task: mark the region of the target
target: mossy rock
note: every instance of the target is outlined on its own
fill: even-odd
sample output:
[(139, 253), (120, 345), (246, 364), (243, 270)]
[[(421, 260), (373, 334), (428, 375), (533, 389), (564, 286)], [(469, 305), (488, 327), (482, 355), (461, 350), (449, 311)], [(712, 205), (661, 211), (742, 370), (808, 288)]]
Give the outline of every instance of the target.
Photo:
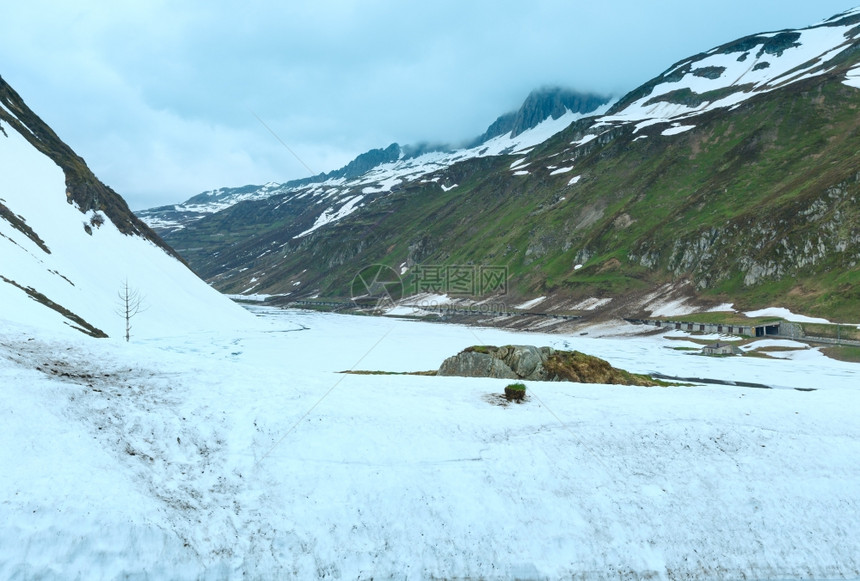
[[(440, 376), (483, 377), (529, 381), (569, 381), (573, 382), (645, 386), (667, 386), (665, 382), (655, 380), (646, 375), (635, 374), (613, 367), (605, 360), (576, 351), (560, 351), (547, 347), (505, 345), (501, 347), (486, 345), (468, 347), (458, 354), (445, 360), (437, 373)], [(515, 396), (520, 400), (525, 394), (525, 384), (510, 384), (506, 390), (506, 397), (510, 400)], [(509, 388), (521, 387), (523, 394), (508, 394)]]
[(644, 375), (635, 374), (613, 367), (605, 360), (576, 351), (556, 351), (548, 357), (544, 365), (548, 375), (555, 380), (568, 381), (584, 383), (595, 383), (617, 385), (655, 386), (664, 384)]
[(464, 352), (471, 352), (491, 355), (496, 352), (499, 348), (495, 346), (481, 345), (475, 345), (465, 349)]

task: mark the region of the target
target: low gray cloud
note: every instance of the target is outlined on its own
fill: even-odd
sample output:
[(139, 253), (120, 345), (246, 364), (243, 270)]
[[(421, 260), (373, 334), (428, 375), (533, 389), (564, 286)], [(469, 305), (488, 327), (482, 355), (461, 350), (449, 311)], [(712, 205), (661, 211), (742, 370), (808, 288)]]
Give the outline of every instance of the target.
[[(660, 73), (677, 60), (747, 34), (808, 25), (853, 7), (844, 1), (691, 3), (671, 0), (648, 3), (612, 0), (599, 4), (557, 0), (406, 3), (387, 0), (320, 0), (313, 2), (154, 0), (146, 3), (56, 2), (37, 0), (5, 8), (0, 23), (3, 75), (38, 113), (84, 158), (102, 179), (126, 197), (134, 209), (181, 201), (206, 189), (306, 177), (306, 165), (316, 172), (334, 170), (365, 150), (394, 142), (457, 142), (480, 134), (497, 116), (518, 106), (532, 88), (550, 85), (621, 95)], [(305, 163), (298, 162), (255, 118), (260, 117)]]

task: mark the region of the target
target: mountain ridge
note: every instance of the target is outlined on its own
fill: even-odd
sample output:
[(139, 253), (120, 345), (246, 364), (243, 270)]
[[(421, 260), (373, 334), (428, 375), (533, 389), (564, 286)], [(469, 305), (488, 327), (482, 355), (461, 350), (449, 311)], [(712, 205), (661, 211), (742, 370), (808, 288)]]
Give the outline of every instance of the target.
[(359, 155), (343, 167), (311, 177), (281, 183), (271, 182), (262, 186), (249, 185), (233, 188), (222, 188), (198, 194), (179, 204), (172, 204), (139, 211), (138, 215), (146, 222), (160, 232), (170, 231), (171, 227), (182, 227), (206, 215), (223, 210), (232, 205), (243, 202), (264, 199), (275, 195), (293, 192), (327, 182), (338, 185), (337, 180), (356, 180), (385, 165), (413, 160), (426, 156), (437, 156), (438, 168), (446, 165), (445, 156), (456, 158), (458, 152), (472, 150), (479, 152), (482, 146), (495, 138), (510, 136), (512, 141), (526, 132), (537, 128), (541, 123), (550, 119), (557, 120), (566, 114), (586, 115), (609, 103), (609, 98), (587, 93), (580, 93), (572, 90), (554, 87), (532, 91), (518, 110), (499, 117), (484, 134), (460, 147), (449, 145), (424, 143), (405, 146), (393, 143), (384, 148), (372, 149)]

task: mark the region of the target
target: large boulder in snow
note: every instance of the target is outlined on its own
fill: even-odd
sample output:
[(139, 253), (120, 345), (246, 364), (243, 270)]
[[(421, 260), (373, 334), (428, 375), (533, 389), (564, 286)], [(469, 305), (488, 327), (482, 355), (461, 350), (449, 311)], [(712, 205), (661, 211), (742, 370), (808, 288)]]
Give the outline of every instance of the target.
[(480, 346), (470, 347), (458, 354), (445, 360), (439, 370), (437, 375), (448, 376), (483, 377), (510, 379), (547, 380), (546, 371), (543, 364), (554, 351), (547, 347), (541, 348), (520, 345), (499, 347), (489, 346)]
[(635, 374), (613, 367), (605, 360), (575, 351), (558, 351), (551, 348), (519, 345), (499, 346), (473, 346), (444, 361), (436, 375), (445, 376), (481, 377), (535, 381), (569, 381), (583, 383), (650, 386), (665, 385), (647, 376)]
[(445, 376), (478, 377), (513, 379), (519, 378), (503, 361), (487, 353), (467, 350), (445, 360), (436, 375)]

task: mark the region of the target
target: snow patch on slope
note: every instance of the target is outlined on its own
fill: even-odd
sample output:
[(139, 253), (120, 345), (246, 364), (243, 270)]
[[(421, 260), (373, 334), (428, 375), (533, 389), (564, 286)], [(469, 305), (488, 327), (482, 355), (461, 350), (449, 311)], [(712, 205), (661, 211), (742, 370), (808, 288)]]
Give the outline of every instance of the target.
[(325, 210), (317, 219), (313, 226), (307, 230), (293, 237), (294, 239), (303, 237), (328, 224), (341, 219), (357, 210), (361, 201), (365, 197), (362, 195), (358, 195), (347, 199), (346, 201), (339, 209), (332, 211), (332, 208)]
[(664, 130), (660, 135), (667, 136), (672, 136), (680, 134), (691, 130), (695, 128), (695, 125), (676, 125)]
[(545, 301), (547, 297), (541, 296), (518, 305), (515, 305), (514, 308), (519, 309), (525, 310), (530, 309)]
[(743, 313), (748, 317), (777, 317), (791, 322), (808, 323), (812, 323), (831, 324), (827, 319), (810, 317), (803, 315), (796, 314), (787, 309), (779, 307), (772, 307)]
[(612, 298), (604, 298), (600, 299), (594, 297), (585, 299), (572, 306), (571, 309), (577, 311), (591, 311), (599, 309), (607, 305), (612, 302)]
[(849, 86), (860, 89), (860, 65), (851, 69), (847, 74), (844, 83)]

